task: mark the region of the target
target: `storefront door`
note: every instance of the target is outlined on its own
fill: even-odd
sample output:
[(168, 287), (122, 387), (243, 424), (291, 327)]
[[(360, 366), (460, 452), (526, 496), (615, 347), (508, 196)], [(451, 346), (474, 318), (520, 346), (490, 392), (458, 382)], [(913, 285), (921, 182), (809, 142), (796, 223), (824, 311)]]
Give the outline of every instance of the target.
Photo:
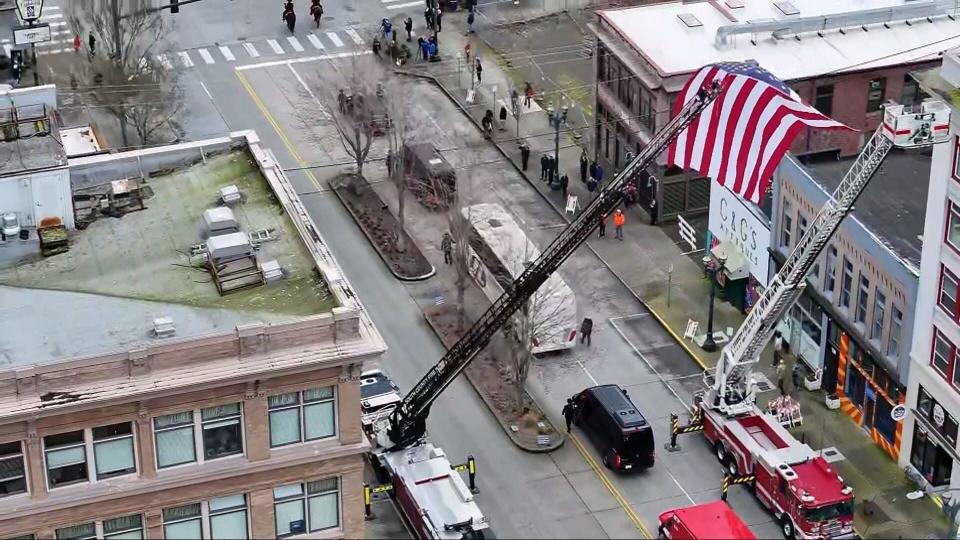
[(839, 364), (839, 352), (835, 345), (827, 343), (824, 361), (824, 367), (822, 383), (822, 388), (830, 393), (834, 393), (837, 385), (837, 372)]
[(869, 432), (874, 426), (874, 417), (876, 398), (875, 392), (870, 384), (865, 384), (865, 396), (863, 410), (864, 414), (863, 427)]

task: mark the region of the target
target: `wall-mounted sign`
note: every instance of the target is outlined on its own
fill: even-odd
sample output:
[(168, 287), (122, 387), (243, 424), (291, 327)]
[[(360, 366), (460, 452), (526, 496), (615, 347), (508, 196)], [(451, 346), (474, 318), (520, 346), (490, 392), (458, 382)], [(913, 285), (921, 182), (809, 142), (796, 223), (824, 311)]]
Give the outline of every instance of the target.
[(770, 228), (759, 209), (747, 202), (724, 186), (712, 181), (710, 197), (709, 230), (719, 241), (729, 241), (738, 248), (747, 260), (750, 274), (762, 285), (766, 287), (769, 259), (767, 249), (770, 244)]
[(14, 27), (14, 43), (18, 45), (46, 42), (51, 40), (51, 30), (48, 24), (32, 26), (20, 26)]
[(932, 412), (932, 418), (935, 425), (938, 429), (942, 429), (944, 425), (945, 419), (945, 412), (942, 406), (938, 403), (934, 405)]
[(893, 421), (898, 422), (902, 420), (906, 415), (907, 408), (902, 404), (898, 404), (891, 409), (890, 416)]

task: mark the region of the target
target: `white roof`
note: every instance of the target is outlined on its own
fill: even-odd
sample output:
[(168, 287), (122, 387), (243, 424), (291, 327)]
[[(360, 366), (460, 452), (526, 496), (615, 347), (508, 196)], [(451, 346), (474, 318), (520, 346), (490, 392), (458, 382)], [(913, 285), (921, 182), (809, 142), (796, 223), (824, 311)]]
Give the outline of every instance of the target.
[[(617, 10), (603, 10), (598, 13), (654, 66), (662, 77), (692, 72), (705, 65), (717, 62), (755, 60), (763, 67), (783, 80), (804, 79), (830, 73), (868, 69), (935, 59), (940, 52), (960, 45), (960, 21), (941, 16), (932, 18), (932, 23), (922, 18), (908, 26), (902, 19), (889, 23), (889, 29), (880, 23), (867, 25), (868, 31), (863, 31), (858, 24), (841, 32), (837, 29), (824, 30), (821, 37), (814, 32), (800, 34), (799, 42), (792, 35), (776, 40), (770, 31), (734, 35), (726, 45), (718, 45), (716, 39), (718, 27), (773, 19), (785, 21), (871, 9), (920, 4), (925, 2), (898, 0), (790, 0), (800, 13), (788, 17), (770, 0), (742, 0), (744, 7), (733, 9), (727, 5), (737, 3), (730, 0), (716, 0), (712, 2), (689, 3), (671, 2)], [(703, 25), (691, 28), (680, 19), (681, 14), (692, 14)], [(721, 10), (733, 15), (736, 21), (732, 21)]]

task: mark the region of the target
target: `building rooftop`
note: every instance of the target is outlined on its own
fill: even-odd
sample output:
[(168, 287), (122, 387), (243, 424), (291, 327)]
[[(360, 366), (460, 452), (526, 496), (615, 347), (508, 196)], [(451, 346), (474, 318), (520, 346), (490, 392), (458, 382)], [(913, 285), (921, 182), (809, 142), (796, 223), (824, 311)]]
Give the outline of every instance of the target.
[[(704, 65), (717, 62), (755, 60), (763, 67), (784, 80), (804, 79), (830, 73), (868, 69), (936, 59), (942, 51), (960, 45), (960, 22), (946, 15), (949, 9), (952, 14), (953, 2), (894, 0), (711, 0), (707, 2), (668, 2), (630, 8), (599, 11), (599, 17), (608, 23), (652, 64), (662, 77), (693, 72)], [(869, 9), (854, 15), (850, 12)]]
[[(69, 231), (69, 252), (43, 258), (33, 230), (29, 241), (13, 240), (0, 245), (0, 302), (5, 312), (4, 332), (0, 332), (0, 371), (35, 365), (43, 365), (84, 356), (164, 342), (150, 335), (155, 317), (171, 317), (178, 339), (228, 332), (240, 324), (284, 322), (330, 311), (336, 303), (299, 234), (250, 153), (242, 150), (206, 158), (204, 162), (150, 175), (145, 186), (144, 209), (131, 211), (119, 217), (99, 216), (81, 230)], [(216, 206), (219, 189), (236, 184), (245, 200), (232, 208), (241, 232), (269, 231), (269, 238), (256, 251), (257, 262), (277, 260), (283, 270), (283, 280), (220, 295), (201, 258), (190, 256), (192, 246), (204, 242), (203, 211)], [(75, 194), (96, 192), (96, 186), (84, 185), (84, 178), (103, 184), (124, 176), (124, 168), (106, 161), (102, 167), (90, 169), (79, 175), (73, 172)]]
[[(901, 259), (908, 263), (915, 273), (919, 272), (920, 260), (931, 160), (931, 149), (900, 150), (894, 147), (857, 202), (852, 215), (877, 237), (879, 242), (887, 246)], [(844, 159), (802, 160), (812, 177), (828, 192), (832, 193), (857, 157)]]
[(53, 113), (42, 104), (0, 108), (0, 176), (7, 176), (34, 170), (65, 166), (67, 162), (67, 155), (61, 142), (58, 128)]

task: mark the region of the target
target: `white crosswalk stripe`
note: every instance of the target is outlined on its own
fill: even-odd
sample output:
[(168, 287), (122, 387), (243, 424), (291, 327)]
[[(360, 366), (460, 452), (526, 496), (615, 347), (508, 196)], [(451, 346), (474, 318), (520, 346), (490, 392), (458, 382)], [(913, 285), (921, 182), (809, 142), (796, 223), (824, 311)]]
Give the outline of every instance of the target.
[(166, 54), (161, 54), (156, 57), (157, 59), (165, 69), (172, 69), (173, 67), (172, 63)]
[(63, 18), (63, 14), (59, 13), (54, 13), (50, 14), (45, 14), (39, 19), (43, 22), (46, 22), (55, 19), (61, 19)]
[(54, 21), (49, 23), (50, 27), (53, 28), (64, 26), (68, 24), (64, 21)]
[(315, 48), (320, 50), (325, 49), (325, 47), (318, 37), (313, 34), (308, 34), (308, 39)]
[(44, 10), (49, 11), (60, 11), (61, 8), (59, 6), (49, 5), (45, 5), (44, 7), (43, 5)]
[(272, 39), (268, 39), (267, 42), (276, 54), (284, 54), (285, 51), (282, 48), (276, 40)]
[(345, 31), (357, 45), (364, 45), (364, 40), (355, 29), (351, 28), (347, 28)]
[(326, 35), (333, 43), (337, 47), (343, 47), (344, 45), (343, 41), (341, 40), (335, 32), (327, 32)]
[(197, 51), (206, 64), (214, 64), (215, 61), (212, 55), (205, 48), (201, 48), (197, 50)]
[(236, 59), (231, 50), (226, 46), (220, 46), (219, 49), (227, 61), (235, 61)]
[(185, 67), (193, 67), (194, 65), (189, 55), (186, 51), (180, 51), (178, 53)]
[(287, 40), (296, 52), (303, 52), (304, 48), (299, 41), (295, 36), (287, 36)]
[(256, 49), (252, 43), (247, 42), (243, 44), (246, 51), (252, 58), (256, 58), (260, 56), (259, 52)]

